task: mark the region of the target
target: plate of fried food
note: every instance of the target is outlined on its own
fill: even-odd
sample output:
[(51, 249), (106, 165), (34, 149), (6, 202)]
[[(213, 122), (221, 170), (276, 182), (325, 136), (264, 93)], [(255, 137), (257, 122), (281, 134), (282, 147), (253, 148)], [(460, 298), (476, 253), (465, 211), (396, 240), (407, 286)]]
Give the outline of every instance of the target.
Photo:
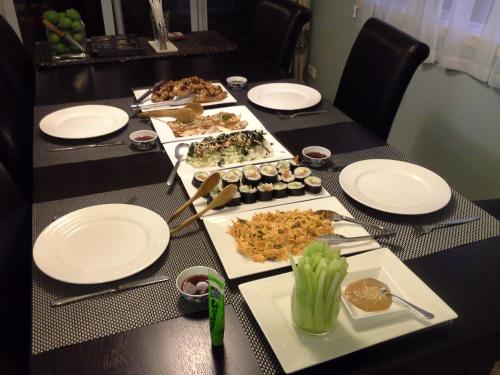
[[(170, 101), (179, 96), (193, 95), (193, 102), (208, 106), (236, 103), (236, 99), (229, 93), (221, 83), (214, 83), (196, 76), (192, 76), (176, 80), (166, 80), (147, 97), (143, 100), (141, 104), (145, 105), (166, 102)], [(147, 88), (143, 89), (134, 89), (133, 92), (136, 99), (146, 92)]]
[[(203, 219), (205, 226), (224, 267), (229, 279), (233, 279), (290, 266), (287, 253), (291, 252), (295, 256), (300, 256), (305, 245), (320, 236), (335, 233), (350, 237), (368, 235), (367, 231), (359, 225), (345, 222), (332, 223), (325, 216), (318, 213), (319, 210), (331, 210), (343, 215), (351, 216), (342, 204), (334, 197), (327, 197), (277, 206), (264, 208), (257, 210), (218, 215), (211, 215)], [(334, 245), (340, 249), (342, 254), (348, 254), (375, 248), (379, 245), (373, 239)]]
[(151, 120), (156, 132), (158, 133), (162, 143), (200, 138), (207, 136), (216, 136), (222, 133), (228, 133), (243, 130), (265, 130), (264, 126), (246, 106), (232, 106), (228, 107), (217, 108), (204, 110), (203, 113), (194, 120), (190, 122), (183, 122), (170, 117), (152, 117)]

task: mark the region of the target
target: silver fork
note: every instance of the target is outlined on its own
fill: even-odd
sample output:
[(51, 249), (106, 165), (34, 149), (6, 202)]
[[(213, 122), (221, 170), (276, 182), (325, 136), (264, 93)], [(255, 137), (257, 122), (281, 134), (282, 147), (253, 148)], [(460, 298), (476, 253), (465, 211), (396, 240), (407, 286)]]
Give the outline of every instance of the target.
[(478, 216), (474, 216), (472, 217), (471, 217), (456, 219), (449, 220), (439, 223), (431, 225), (417, 225), (415, 226), (415, 230), (418, 234), (423, 235), (427, 234), (431, 232), (436, 229), (466, 223), (475, 221), (480, 219), (480, 217)]
[(285, 114), (278, 111), (276, 111), (276, 114), (282, 119), (292, 119), (298, 116), (302, 116), (318, 114), (324, 113), (328, 112), (325, 110), (320, 110), (316, 111), (310, 111), (298, 112), (291, 114)]

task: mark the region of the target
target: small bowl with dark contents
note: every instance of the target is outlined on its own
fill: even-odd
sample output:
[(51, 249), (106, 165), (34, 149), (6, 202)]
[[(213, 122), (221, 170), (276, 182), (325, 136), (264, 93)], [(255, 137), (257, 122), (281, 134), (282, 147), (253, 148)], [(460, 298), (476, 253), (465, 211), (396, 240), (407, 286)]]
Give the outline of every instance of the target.
[(182, 271), (177, 277), (176, 282), (176, 286), (179, 292), (184, 299), (189, 302), (201, 303), (207, 301), (208, 291), (208, 273), (212, 273), (218, 275), (217, 271), (207, 266), (193, 266)]
[(142, 150), (152, 149), (156, 144), (158, 136), (156, 132), (148, 130), (139, 130), (131, 133), (129, 137), (135, 147)]
[(309, 146), (302, 149), (302, 153), (305, 163), (313, 167), (321, 167), (325, 164), (327, 159), (331, 156), (331, 152), (327, 148), (320, 146)]

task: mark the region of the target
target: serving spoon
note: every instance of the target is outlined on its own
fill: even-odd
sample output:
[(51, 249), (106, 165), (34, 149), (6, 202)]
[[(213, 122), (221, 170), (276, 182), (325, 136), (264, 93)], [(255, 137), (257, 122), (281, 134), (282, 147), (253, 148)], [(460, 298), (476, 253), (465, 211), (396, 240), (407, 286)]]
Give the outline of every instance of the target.
[(186, 143), (181, 143), (176, 146), (175, 151), (175, 157), (177, 161), (174, 167), (167, 180), (167, 186), (171, 186), (172, 185), (178, 170), (181, 161), (185, 160), (190, 147), (190, 145)]
[(152, 117), (173, 117), (178, 120), (182, 122), (191, 122), (198, 117), (203, 113), (203, 107), (198, 103), (188, 103), (185, 107), (177, 109), (168, 109), (156, 110), (144, 112), (139, 113), (138, 116), (143, 118)]
[(200, 217), (204, 214), (211, 209), (216, 208), (225, 204), (233, 198), (238, 189), (236, 185), (230, 184), (225, 187), (220, 193), (216, 195), (212, 201), (202, 210), (198, 213), (192, 216), (186, 220), (178, 226), (172, 229), (170, 232), (171, 235), (175, 235), (178, 231), (184, 228)]
[(193, 201), (210, 193), (220, 181), (220, 174), (216, 172), (208, 177), (201, 185), (194, 195), (180, 207), (167, 219), (167, 223), (169, 223), (177, 217), (178, 217), (180, 213), (186, 209)]

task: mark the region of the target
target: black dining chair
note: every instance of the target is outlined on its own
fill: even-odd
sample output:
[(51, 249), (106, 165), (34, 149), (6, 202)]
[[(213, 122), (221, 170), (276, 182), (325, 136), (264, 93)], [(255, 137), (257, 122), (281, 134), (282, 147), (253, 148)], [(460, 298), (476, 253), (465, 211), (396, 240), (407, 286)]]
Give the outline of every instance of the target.
[(303, 27), (311, 18), (311, 11), (307, 8), (289, 0), (262, 0), (257, 6), (250, 39), (250, 43), (284, 70), (288, 72), (290, 67), (293, 55), (299, 34)]
[(0, 98), (0, 112), (1, 116), (0, 127), (0, 159), (5, 167), (27, 199), (31, 200), (31, 190), (33, 122), (33, 112), (35, 96), (35, 70), (33, 64), (20, 39), (4, 18), (0, 14)]
[(416, 69), (429, 56), (429, 47), (411, 36), (392, 26), (376, 18), (371, 18), (364, 25), (353, 45), (345, 66), (334, 102), (335, 106), (355, 121), (359, 123), (382, 139), (387, 140), (394, 119), (406, 89)]

